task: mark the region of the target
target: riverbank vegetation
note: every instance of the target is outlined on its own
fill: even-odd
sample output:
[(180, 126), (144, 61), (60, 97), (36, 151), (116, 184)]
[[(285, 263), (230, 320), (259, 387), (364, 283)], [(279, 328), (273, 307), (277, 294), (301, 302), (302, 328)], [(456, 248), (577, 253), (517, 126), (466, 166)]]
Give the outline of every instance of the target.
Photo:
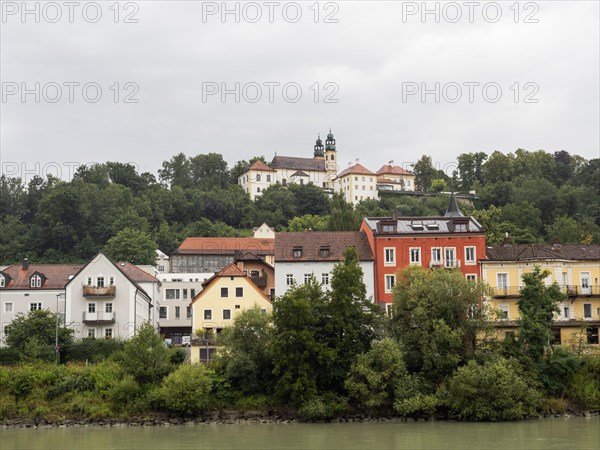
[[(348, 248), (344, 261), (334, 269), (330, 291), (324, 292), (315, 280), (293, 288), (275, 301), (273, 317), (263, 315), (259, 310), (248, 310), (236, 317), (234, 326), (218, 334), (219, 356), (208, 365), (189, 365), (181, 349), (169, 349), (151, 326), (144, 326), (127, 342), (87, 339), (74, 343), (67, 328), (60, 328), (61, 364), (54, 364), (54, 315), (45, 311), (34, 311), (10, 325), (11, 346), (0, 351), (0, 420), (8, 421), (16, 419), (57, 421), (72, 419), (128, 421), (141, 417), (199, 417), (223, 409), (270, 411), (283, 408), (302, 420), (328, 420), (345, 416), (375, 417), (449, 418), (461, 420), (516, 420), (540, 414), (559, 414), (571, 411), (600, 411), (600, 357), (547, 344), (548, 315), (553, 311), (548, 301), (555, 293), (552, 286), (544, 286), (545, 273), (538, 269), (524, 279), (522, 307), (527, 332), (509, 341), (497, 341), (480, 302), (485, 289), (481, 284), (466, 280), (458, 271), (409, 268), (400, 273), (394, 292), (394, 309), (390, 320), (366, 298), (356, 251)], [(26, 339), (22, 330), (32, 331)]]

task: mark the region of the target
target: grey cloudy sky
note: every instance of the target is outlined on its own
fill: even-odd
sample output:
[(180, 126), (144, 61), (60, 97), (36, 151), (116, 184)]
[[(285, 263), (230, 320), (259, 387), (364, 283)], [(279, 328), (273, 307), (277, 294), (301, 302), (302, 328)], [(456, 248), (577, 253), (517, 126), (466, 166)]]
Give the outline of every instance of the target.
[(140, 170), (155, 173), (163, 161), (175, 154), (221, 153), (230, 164), (257, 155), (311, 156), (317, 133), (326, 134), (330, 126), (337, 138), (340, 170), (358, 159), (373, 171), (389, 160), (406, 165), (427, 154), (450, 173), (457, 154), (476, 151), (563, 150), (589, 158), (599, 157), (599, 5), (598, 1), (542, 2), (426, 2), (430, 13), (423, 16), (423, 2), (229, 2), (224, 6), (232, 12), (222, 17), (223, 2), (163, 2), (157, 1), (115, 2), (27, 2), (28, 13), (24, 14), (22, 2), (2, 2), (0, 74), (2, 82), (1, 125), (2, 172), (29, 179), (33, 174), (58, 173), (68, 179), (73, 164), (110, 161), (134, 162)]

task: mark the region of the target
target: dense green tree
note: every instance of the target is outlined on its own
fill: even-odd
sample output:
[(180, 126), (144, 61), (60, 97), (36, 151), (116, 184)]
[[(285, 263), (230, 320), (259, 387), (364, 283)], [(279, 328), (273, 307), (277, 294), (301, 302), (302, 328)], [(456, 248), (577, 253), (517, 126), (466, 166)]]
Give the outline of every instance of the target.
[(288, 222), (287, 232), (297, 232), (310, 230), (315, 231), (322, 231), (327, 230), (328, 216), (313, 215), (308, 214), (300, 217), (295, 217)]
[(476, 182), (482, 183), (483, 179), (482, 172), (484, 162), (487, 158), (487, 154), (483, 152), (476, 153), (467, 153), (459, 155), (457, 159), (458, 163), (458, 173), (460, 181), (459, 190), (468, 191), (472, 189)]
[(114, 261), (127, 261), (136, 264), (155, 265), (157, 245), (147, 233), (130, 228), (127, 228), (122, 230), (109, 240), (104, 248), (105, 254)]
[(346, 202), (344, 195), (340, 193), (337, 193), (333, 195), (331, 203), (331, 211), (328, 222), (327, 229), (329, 231), (357, 231), (360, 227), (362, 218), (358, 217), (353, 208), (352, 204)]
[(154, 383), (159, 381), (172, 370), (169, 350), (165, 345), (163, 339), (151, 324), (147, 322), (137, 330), (136, 335), (127, 342), (118, 358), (125, 373), (132, 375), (138, 383), (143, 384)]
[(0, 264), (9, 264), (17, 262), (24, 258), (33, 255), (36, 249), (32, 244), (32, 240), (29, 236), (29, 227), (16, 217), (12, 215), (6, 215), (0, 219)]
[(482, 175), (484, 183), (488, 184), (512, 180), (514, 173), (514, 155), (510, 154), (506, 155), (498, 151), (494, 151), (489, 157), (482, 167)]
[(430, 190), (433, 179), (436, 178), (437, 171), (434, 167), (432, 162), (432, 158), (424, 154), (413, 166), (413, 173), (415, 176), (415, 182), (417, 190), (426, 192)]
[(307, 184), (291, 184), (288, 189), (294, 194), (295, 198), (296, 212), (298, 216), (303, 216), (308, 214), (315, 215), (324, 215), (328, 214), (330, 209), (329, 198), (322, 188), (311, 183)]
[(255, 202), (256, 216), (256, 224), (266, 223), (274, 227), (287, 225), (288, 221), (294, 217), (298, 216), (296, 206), (296, 197), (287, 187), (279, 184), (275, 184), (265, 189)]
[(166, 410), (175, 413), (185, 416), (195, 416), (206, 411), (211, 403), (211, 391), (213, 384), (210, 369), (203, 365), (193, 365), (185, 364), (180, 366), (163, 380), (159, 393)]
[(184, 188), (192, 186), (192, 178), (190, 162), (184, 153), (175, 154), (169, 161), (164, 161), (162, 164), (162, 169), (158, 170), (160, 180), (168, 186), (178, 186)]
[(394, 332), (404, 349), (408, 368), (412, 371), (421, 373), (429, 382), (437, 383), (451, 373), (460, 364), (466, 361), (474, 349), (477, 333), (481, 328), (482, 313), (480, 307), (482, 296), (482, 286), (466, 280), (460, 271), (443, 269), (427, 270), (417, 267), (411, 267), (399, 272), (393, 295), (394, 296), (392, 324)]
[(518, 303), (520, 314), (520, 332), (519, 337), (526, 353), (534, 360), (539, 360), (549, 346), (551, 334), (550, 328), (554, 317), (554, 313), (558, 312), (558, 305), (565, 297), (556, 283), (546, 287), (545, 280), (550, 273), (536, 265), (533, 271), (522, 276), (523, 286), (520, 291), (520, 297)]
[(216, 187), (225, 188), (229, 185), (230, 177), (227, 166), (227, 162), (223, 158), (221, 154), (215, 153), (210, 153), (206, 154), (199, 154), (189, 159), (191, 178), (194, 186), (207, 190)]
[[(56, 314), (47, 310), (36, 310), (31, 311), (26, 314), (19, 313), (12, 322), (7, 325), (5, 341), (7, 345), (20, 351), (25, 351), (28, 342), (33, 338), (35, 339), (37, 344), (52, 348), (53, 349), (55, 345), (57, 319)], [(59, 320), (58, 335), (60, 348), (70, 345), (73, 341), (73, 330), (64, 326)]]

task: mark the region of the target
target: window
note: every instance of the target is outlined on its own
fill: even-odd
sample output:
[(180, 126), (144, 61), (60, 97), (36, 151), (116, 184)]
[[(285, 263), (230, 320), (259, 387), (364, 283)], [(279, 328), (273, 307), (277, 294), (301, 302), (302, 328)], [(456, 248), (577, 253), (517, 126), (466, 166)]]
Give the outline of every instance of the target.
[(587, 329), (587, 343), (590, 344), (598, 344), (599, 342), (599, 328), (597, 327), (591, 327)]
[(3, 275), (0, 275), (0, 287), (5, 287), (5, 279)]
[(105, 338), (107, 339), (111, 339), (113, 336), (113, 330), (112, 328), (109, 328), (105, 329)]
[(105, 281), (103, 276), (98, 276), (97, 279), (97, 283), (96, 283), (98, 288), (103, 288), (105, 285)]
[(191, 306), (187, 306), (186, 309), (186, 318), (189, 319), (192, 317), (192, 308)]
[(42, 305), (41, 302), (36, 302), (34, 303), (30, 303), (30, 311), (40, 310), (42, 309)]
[(410, 248), (409, 251), (410, 260), (410, 264), (420, 264), (421, 261), (420, 256), (420, 248)]
[(310, 273), (306, 274), (305, 272), (304, 277), (304, 284), (305, 284), (309, 283), (311, 276), (311, 274)]
[(114, 277), (110, 276), (112, 277), (109, 277), (109, 285), (112, 286), (114, 285)]
[(180, 319), (180, 308), (181, 307), (177, 306), (175, 308), (175, 319)]
[(384, 265), (391, 266), (395, 265), (395, 248), (384, 248)]
[(267, 314), (267, 310), (263, 308), (261, 308), (260, 313), (261, 311), (261, 315), (265, 315)]
[(165, 306), (160, 306), (159, 309), (159, 319), (167, 319), (167, 307)]
[(221, 292), (221, 298), (225, 298), (228, 297), (228, 287), (221, 287), (220, 294)]
[(560, 345), (561, 343), (561, 329), (559, 328), (551, 328), (551, 333), (550, 342), (551, 344)]
[(267, 174), (266, 176), (266, 180), (267, 182), (271, 182), (271, 175)]
[(95, 338), (95, 334), (96, 334), (95, 332), (96, 330), (92, 328), (91, 328), (89, 329), (88, 330), (88, 338), (93, 338), (91, 339)]
[(449, 268), (456, 267), (457, 265), (455, 253), (455, 248), (454, 248), (449, 247), (444, 249), (445, 257), (445, 267)]
[(158, 265), (158, 271), (160, 272), (164, 272), (165, 270), (165, 266), (163, 265)]
[(87, 277), (87, 285), (90, 286), (92, 285), (92, 277)]
[(571, 310), (570, 306), (563, 306), (563, 310), (562, 310), (564, 318), (566, 319), (570, 319), (571, 315)]
[(231, 318), (231, 310), (229, 309), (224, 309), (223, 312), (223, 320), (230, 320)]
[(293, 274), (286, 274), (286, 285), (288, 286), (292, 286), (294, 283), (294, 278)]
[(496, 284), (498, 289), (505, 290), (508, 288), (508, 274), (506, 273), (497, 273), (497, 284)]
[(13, 312), (13, 303), (11, 302), (6, 302), (4, 305), (4, 312), (11, 313), (9, 312)]
[(501, 304), (500, 303), (499, 308), (498, 316), (500, 320), (508, 320), (509, 318), (509, 305), (507, 304)]
[(391, 224), (386, 224), (382, 225), (382, 232), (385, 233), (391, 233), (395, 232), (395, 225)]
[(293, 252), (292, 254), (293, 258), (301, 258), (302, 256), (302, 247), (295, 247), (293, 248)]
[(330, 247), (328, 246), (321, 246), (320, 249), (320, 257), (323, 258), (328, 258), (330, 255)]
[(584, 319), (592, 319), (592, 304), (590, 303), (584, 303), (583, 306), (583, 315)]
[(475, 247), (473, 246), (467, 246), (469, 247), (465, 247), (465, 263), (468, 264), (475, 264), (476, 262), (476, 258)]
[(477, 275), (475, 274), (468, 274), (467, 273), (466, 278), (468, 281), (473, 281), (474, 283), (477, 279)]
[(178, 289), (166, 289), (166, 299), (169, 300), (178, 300), (180, 297), (180, 290)]
[(35, 275), (31, 277), (30, 283), (30, 287), (35, 288), (40, 288), (41, 286), (41, 278), (39, 275)]
[(387, 304), (386, 305), (386, 310), (388, 317), (392, 317), (393, 311), (393, 304), (389, 303)]
[(256, 181), (259, 182), (261, 181), (261, 174), (256, 174)]
[(94, 303), (88, 303), (88, 313), (95, 313), (96, 311), (96, 304)]
[(212, 310), (204, 310), (204, 319), (207, 320), (212, 320)]
[(240, 309), (240, 305), (235, 305), (235, 309)]
[(385, 291), (386, 293), (390, 293), (395, 283), (395, 275), (393, 275), (387, 274), (389, 275), (385, 275)]
[(282, 179), (282, 185), (285, 186), (287, 185), (287, 181), (286, 179)]
[(113, 311), (113, 304), (111, 303), (106, 303), (105, 306), (105, 312), (108, 313), (112, 313)]
[(440, 247), (436, 247), (431, 249), (431, 261), (432, 265), (441, 265), (442, 259), (442, 250)]
[(329, 273), (322, 273), (322, 285), (329, 285)]
[(181, 290), (183, 291), (183, 299), (186, 300), (188, 299), (188, 290), (186, 289)]
[(194, 299), (195, 297), (195, 289), (190, 289), (190, 298)]
[(243, 287), (236, 287), (235, 290), (235, 296), (238, 297), (243, 297)]

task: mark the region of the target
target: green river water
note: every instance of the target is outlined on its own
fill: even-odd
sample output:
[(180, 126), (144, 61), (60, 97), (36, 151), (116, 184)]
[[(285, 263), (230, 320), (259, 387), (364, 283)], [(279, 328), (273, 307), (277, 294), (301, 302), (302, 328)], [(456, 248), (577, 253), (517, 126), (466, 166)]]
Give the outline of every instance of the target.
[(104, 449), (167, 449), (171, 450), (186, 449), (385, 449), (498, 449), (504, 450), (537, 449), (600, 449), (600, 416), (588, 418), (580, 417), (547, 419), (508, 423), (407, 422), (346, 423), (332, 424), (204, 424), (185, 426), (131, 427), (87, 427), (20, 429), (0, 429), (0, 450), (23, 449), (83, 449), (87, 450)]

